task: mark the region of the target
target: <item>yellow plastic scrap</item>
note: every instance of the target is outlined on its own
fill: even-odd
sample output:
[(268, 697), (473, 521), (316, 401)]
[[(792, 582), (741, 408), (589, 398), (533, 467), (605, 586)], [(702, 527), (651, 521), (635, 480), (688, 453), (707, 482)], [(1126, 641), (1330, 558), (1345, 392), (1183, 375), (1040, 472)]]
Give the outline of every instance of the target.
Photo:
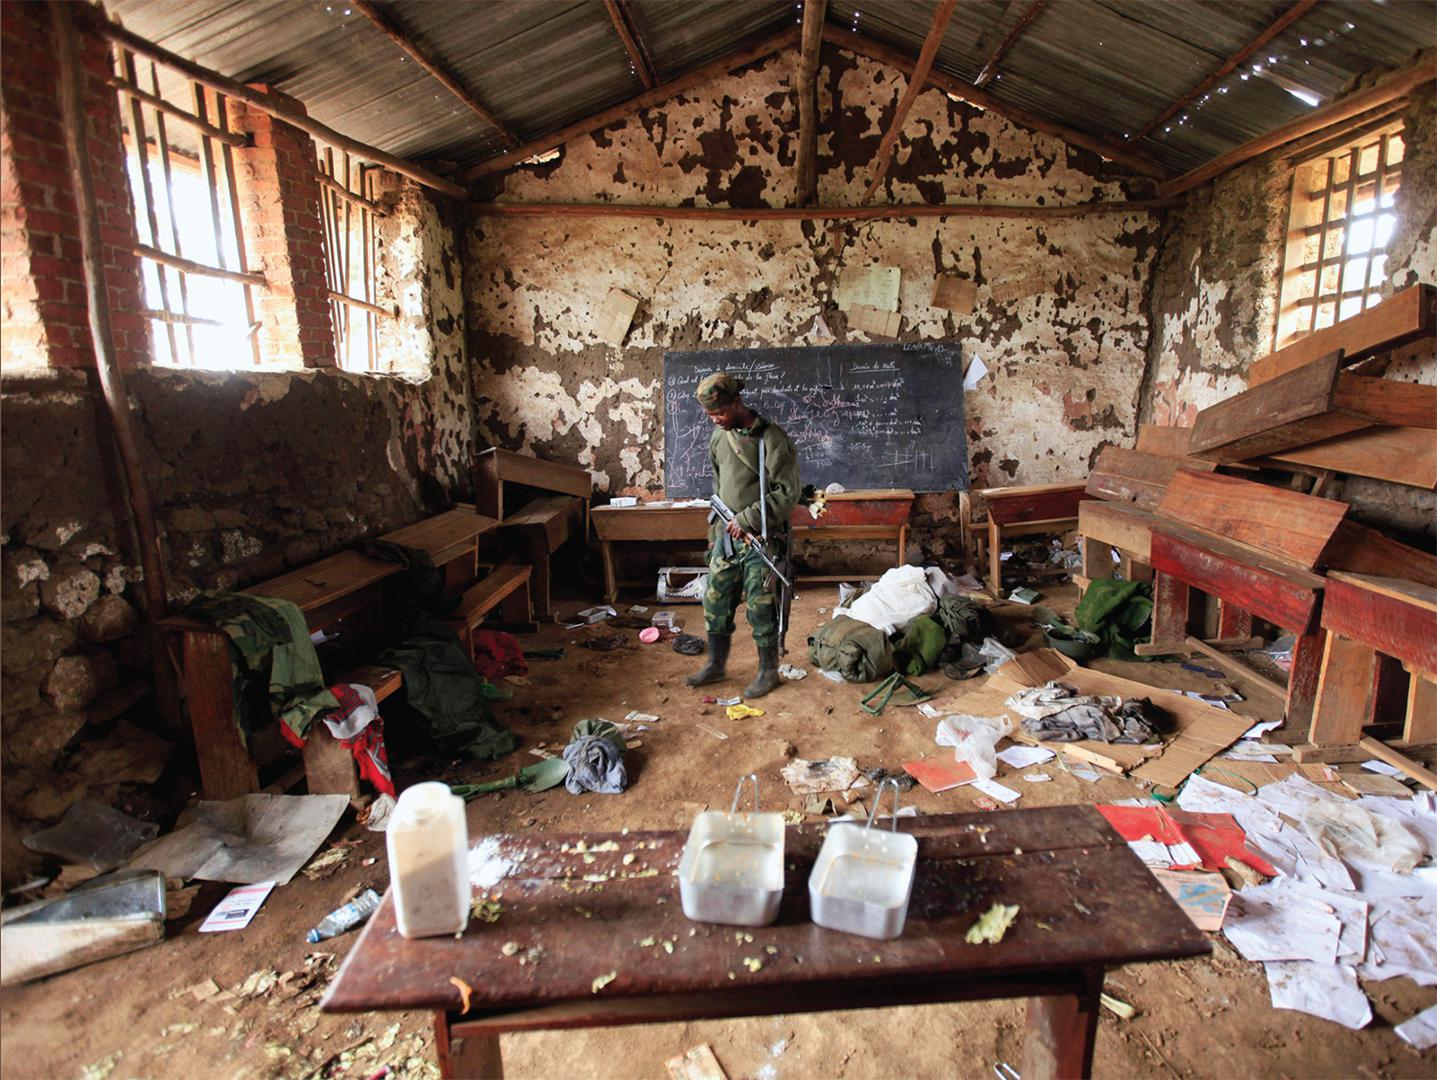
[(1007, 930), (1014, 920), (1019, 910), (1019, 905), (1005, 905), (1001, 903), (996, 903), (983, 914), (967, 932), (965, 940), (970, 944), (977, 944), (988, 942), (995, 944), (1001, 942)]
[(472, 987), (465, 981), (457, 977), (451, 977), (448, 981), (458, 989), (461, 996), (461, 1013), (467, 1013), (470, 1008), (470, 1001), (472, 993)]
[(617, 971), (613, 971), (596, 977), (592, 980), (591, 987), (591, 992), (596, 994), (611, 982), (617, 977)]
[(763, 710), (754, 708), (742, 703), (726, 707), (726, 714), (729, 720), (737, 721), (753, 717), (759, 717), (765, 715)]

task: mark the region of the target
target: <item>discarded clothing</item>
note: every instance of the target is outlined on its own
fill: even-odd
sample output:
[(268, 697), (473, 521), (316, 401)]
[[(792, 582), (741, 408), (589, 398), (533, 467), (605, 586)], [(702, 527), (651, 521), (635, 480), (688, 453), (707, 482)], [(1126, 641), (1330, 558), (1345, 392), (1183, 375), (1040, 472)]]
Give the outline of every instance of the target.
[(878, 680), (893, 672), (893, 652), (887, 636), (875, 627), (858, 619), (840, 615), (819, 627), (809, 638), (810, 662), (822, 670), (838, 672), (847, 682), (872, 682)]
[(934, 668), (946, 644), (948, 635), (943, 626), (931, 616), (919, 616), (909, 623), (893, 652), (894, 665), (897, 670), (908, 675), (922, 675)]
[(948, 635), (950, 644), (956, 639), (960, 643), (966, 642), (979, 643), (995, 630), (992, 618), (986, 610), (964, 596), (942, 596), (932, 617), (941, 624)]
[(522, 647), (514, 636), (505, 632), (488, 630), (475, 630), (471, 638), (474, 656), (474, 666), (480, 675), (492, 682), (509, 675), (525, 675), (529, 670)]
[(233, 679), (232, 696), (236, 726), (246, 736), (278, 716), (282, 732), (291, 743), (302, 747), (310, 723), (319, 712), (337, 707), (338, 701), (327, 689), (305, 617), (297, 606), (285, 600), (247, 593), (204, 592), (185, 609), (187, 613), (222, 630), (227, 635)]
[(1090, 582), (1075, 610), (1074, 617), (1079, 629), (1095, 634), (1100, 638), (1109, 657), (1126, 660), (1142, 660), (1134, 651), (1135, 644), (1148, 639), (1153, 606), (1150, 583), (1112, 579), (1096, 579)]
[(1149, 703), (1144, 699), (1122, 700), (1116, 697), (1081, 695), (1074, 687), (1058, 682), (1050, 682), (1043, 686), (1024, 690), (1008, 698), (1005, 705), (1021, 716), (1024, 730), (1039, 740), (1065, 742), (1087, 739), (1107, 743), (1139, 744), (1156, 741), (1157, 734), (1148, 714)]
[(334, 737), (339, 740), (350, 739), (357, 735), (379, 716), (378, 703), (373, 689), (363, 684), (337, 684), (328, 688), (339, 703), (337, 708), (319, 714)]
[(620, 794), (627, 787), (627, 776), (623, 760), (626, 747), (623, 735), (613, 723), (603, 720), (583, 720), (575, 727), (572, 739), (563, 752), (563, 759), (570, 767), (564, 782), (568, 791), (573, 794), (592, 792), (603, 794)]
[(490, 715), (488, 702), (505, 695), (478, 675), (453, 630), (441, 624), (421, 623), (413, 628), (407, 638), (382, 652), (376, 662), (401, 669), (403, 676), (403, 689), (395, 710), (409, 713), (412, 724), (391, 726), (391, 735), (405, 730), (424, 736), (432, 747), (444, 753), (464, 752), (485, 759), (497, 758), (517, 748), (517, 738)]
[(672, 644), (673, 651), (685, 655), (694, 656), (703, 654), (706, 647), (703, 640), (695, 635), (680, 633), (674, 640)]
[(922, 567), (903, 566), (888, 570), (867, 592), (853, 601), (846, 611), (847, 615), (877, 628), (886, 635), (905, 626), (916, 617), (934, 612), (938, 607), (938, 601)]
[(424, 617), (448, 614), (458, 606), (461, 598), (447, 594), (441, 574), (427, 551), (383, 540), (368, 540), (360, 548), (368, 557), (403, 564), (405, 572), (387, 577), (382, 583), (385, 620), (397, 636)]

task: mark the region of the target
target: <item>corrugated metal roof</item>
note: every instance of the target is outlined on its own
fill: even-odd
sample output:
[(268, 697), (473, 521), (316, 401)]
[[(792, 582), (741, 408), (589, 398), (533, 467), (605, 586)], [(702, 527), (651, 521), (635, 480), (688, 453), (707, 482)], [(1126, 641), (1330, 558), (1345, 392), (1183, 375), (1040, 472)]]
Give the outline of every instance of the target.
[[(498, 135), (342, 0), (111, 0), (109, 10), (131, 30), (237, 79), (268, 82), (304, 102), (312, 115), (346, 134), (406, 158), (474, 164), (505, 149)], [(995, 97), (1090, 134), (1121, 139), (1137, 131), (1215, 70), (1287, 9), (1290, 0), (1051, 0), (1006, 54), (987, 90)], [(643, 88), (600, 0), (389, 0), (384, 11), (523, 140), (535, 138), (639, 94)], [(1327, 100), (1372, 66), (1402, 66), (1419, 49), (1437, 46), (1433, 6), (1420, 0), (1323, 0), (1224, 81), (1136, 144), (1177, 173), (1309, 111), (1295, 91)], [(630, 0), (629, 8), (661, 80), (667, 80), (802, 19), (798, 0)], [(936, 68), (972, 81), (1030, 0), (961, 0), (937, 55)], [(930, 24), (935, 0), (861, 0), (828, 3), (828, 21), (916, 56)]]

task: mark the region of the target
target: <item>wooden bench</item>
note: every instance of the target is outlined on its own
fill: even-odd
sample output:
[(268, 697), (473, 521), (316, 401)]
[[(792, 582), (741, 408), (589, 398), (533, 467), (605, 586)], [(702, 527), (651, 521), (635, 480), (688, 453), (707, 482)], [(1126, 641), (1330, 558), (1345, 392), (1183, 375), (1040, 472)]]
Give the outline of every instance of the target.
[[(587, 539), (589, 506), (592, 496), (592, 476), (585, 470), (497, 448), (490, 448), (476, 456), (476, 507), (480, 513), (498, 519), (501, 532), (513, 535), (517, 548), (533, 567), (530, 585), (534, 618), (551, 623), (554, 618), (551, 602), (551, 555), (570, 539)], [(515, 509), (506, 495), (505, 484), (516, 484), (545, 493)]]
[(1026, 535), (1060, 533), (1077, 526), (1080, 503), (1086, 495), (1085, 484), (1064, 483), (1015, 487), (981, 489), (979, 493), (987, 507), (988, 517), (989, 581), (995, 595), (1002, 598), (1001, 572), (1003, 539)]
[(532, 572), (532, 566), (512, 563), (498, 565), (486, 576), (468, 588), (451, 619), (455, 624), (461, 642), (472, 657), (474, 653), (473, 636), (486, 617), (497, 608), (502, 614), (506, 631), (537, 631), (533, 616), (528, 586)]

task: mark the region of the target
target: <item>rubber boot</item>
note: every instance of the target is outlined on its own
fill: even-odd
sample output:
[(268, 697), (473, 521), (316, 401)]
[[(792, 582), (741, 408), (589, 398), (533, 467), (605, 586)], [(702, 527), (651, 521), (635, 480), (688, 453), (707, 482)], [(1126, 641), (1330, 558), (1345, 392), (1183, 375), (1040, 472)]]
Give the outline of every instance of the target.
[(708, 660), (704, 667), (684, 680), (691, 688), (723, 681), (726, 677), (726, 666), (730, 650), (731, 636), (709, 633), (707, 639)]
[(743, 690), (744, 699), (761, 697), (775, 689), (779, 682), (778, 663), (778, 646), (758, 646), (759, 668), (753, 681)]

